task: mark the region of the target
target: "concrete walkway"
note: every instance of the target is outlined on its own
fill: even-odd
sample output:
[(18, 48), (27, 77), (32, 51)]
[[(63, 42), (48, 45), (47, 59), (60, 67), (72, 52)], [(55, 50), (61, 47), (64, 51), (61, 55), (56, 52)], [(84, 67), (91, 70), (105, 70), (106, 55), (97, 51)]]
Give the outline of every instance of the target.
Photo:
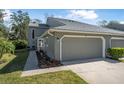
[(26, 74), (27, 71), (35, 70), (38, 69), (38, 62), (37, 58), (36, 53), (35, 51), (31, 51), (30, 50), (29, 55), (27, 59), (27, 61), (24, 67), (24, 71), (22, 72), (22, 76)]
[(63, 70), (67, 70), (69, 69), (65, 66), (57, 67), (50, 68), (40, 69), (38, 67), (38, 62), (37, 58), (36, 53), (35, 51), (30, 51), (29, 56), (28, 55), (27, 61), (25, 65), (24, 70), (21, 75), (21, 77), (30, 76), (40, 74), (46, 73), (59, 71)]
[(67, 67), (63, 66), (59, 67), (55, 67), (42, 69), (38, 69), (27, 71), (23, 71), (21, 77), (29, 76), (41, 74), (47, 73), (60, 71), (65, 70), (69, 70)]

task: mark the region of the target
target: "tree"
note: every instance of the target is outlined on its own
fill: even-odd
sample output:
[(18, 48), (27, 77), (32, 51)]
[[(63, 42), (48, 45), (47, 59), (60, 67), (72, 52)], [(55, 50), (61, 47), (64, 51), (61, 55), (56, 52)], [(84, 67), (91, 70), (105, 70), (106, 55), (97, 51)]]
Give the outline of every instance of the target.
[(12, 28), (11, 30), (14, 31), (15, 34), (17, 39), (25, 39), (26, 41), (27, 37), (27, 33), (29, 25), (30, 19), (27, 12), (24, 12), (20, 10), (18, 11), (15, 13), (14, 11), (13, 14), (12, 13), (10, 20), (11, 18)]
[(99, 21), (98, 24), (100, 26), (104, 27), (109, 23), (105, 20), (101, 20), (103, 21)]
[(6, 27), (4, 24), (4, 19), (3, 19), (6, 14), (5, 11), (0, 9), (0, 60), (1, 58), (2, 57), (4, 53), (14, 53), (15, 47), (12, 43), (13, 42), (7, 41), (8, 40), (4, 37), (6, 37), (8, 33), (7, 34)]
[(3, 22), (3, 18), (5, 14), (3, 12), (5, 11), (2, 9), (0, 9), (0, 22)]
[(109, 21), (107, 25), (106, 26), (106, 27), (115, 29), (115, 26), (121, 23), (117, 22), (119, 21), (111, 20), (113, 21)]
[(117, 30), (124, 30), (124, 25), (122, 24), (119, 23), (121, 22), (114, 20), (108, 21), (108, 22), (105, 20), (101, 21), (99, 21), (99, 25), (103, 27), (104, 27)]
[(0, 39), (0, 59), (1, 59), (4, 53), (14, 53), (15, 47), (12, 43), (13, 42), (8, 41), (4, 39)]
[(4, 20), (3, 19), (6, 14), (6, 12), (5, 14), (3, 9), (0, 9), (0, 37), (7, 37), (6, 26), (4, 24)]
[(4, 24), (0, 24), (0, 37), (2, 37), (7, 38), (8, 34), (6, 30), (6, 28)]

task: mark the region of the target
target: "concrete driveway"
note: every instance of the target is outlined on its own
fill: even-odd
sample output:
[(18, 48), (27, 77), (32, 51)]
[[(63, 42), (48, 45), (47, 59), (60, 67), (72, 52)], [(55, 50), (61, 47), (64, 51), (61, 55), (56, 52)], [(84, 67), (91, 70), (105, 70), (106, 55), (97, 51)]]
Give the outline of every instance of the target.
[[(119, 84), (123, 83), (124, 85), (124, 63), (121, 63), (113, 60), (107, 59), (92, 59), (94, 60), (75, 61), (63, 62), (66, 66), (78, 75), (84, 79), (89, 83), (96, 84), (96, 83), (99, 84)], [(78, 64), (73, 64), (76, 63)]]
[(88, 83), (95, 84), (95, 83), (100, 84), (119, 84), (123, 83), (124, 85), (124, 63), (120, 63), (116, 61), (108, 59), (93, 59), (85, 60), (73, 61), (63, 62), (64, 66), (49, 68), (43, 69), (39, 69), (37, 65), (37, 59), (36, 55), (34, 51), (31, 51), (27, 60), (26, 64), (24, 68), (24, 70), (21, 75), (21, 77), (28, 76), (30, 76), (40, 74), (46, 73), (59, 71), (64, 70), (71, 70), (81, 77), (81, 78), (85, 79)]

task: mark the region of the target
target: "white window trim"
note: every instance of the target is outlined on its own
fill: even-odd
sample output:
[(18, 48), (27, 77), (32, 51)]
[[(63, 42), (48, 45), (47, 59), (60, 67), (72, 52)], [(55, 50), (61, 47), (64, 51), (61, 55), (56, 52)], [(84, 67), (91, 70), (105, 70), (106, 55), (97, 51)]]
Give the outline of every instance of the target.
[(63, 35), (60, 39), (60, 61), (62, 61), (62, 42), (63, 38), (68, 37), (81, 38), (101, 38), (103, 42), (103, 44), (101, 45), (103, 45), (102, 49), (103, 47), (102, 52), (102, 57), (105, 58), (105, 38), (102, 36), (88, 36), (74, 35)]
[(118, 40), (124, 40), (124, 38), (120, 37), (111, 37), (109, 41), (110, 45), (110, 49), (112, 47), (111, 44), (111, 42), (113, 39)]

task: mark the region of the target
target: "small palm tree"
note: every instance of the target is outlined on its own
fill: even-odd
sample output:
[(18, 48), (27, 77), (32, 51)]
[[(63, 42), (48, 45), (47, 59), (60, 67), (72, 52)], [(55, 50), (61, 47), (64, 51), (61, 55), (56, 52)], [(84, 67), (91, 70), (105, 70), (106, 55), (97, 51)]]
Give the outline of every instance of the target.
[(2, 38), (0, 40), (0, 59), (1, 59), (4, 53), (14, 53), (15, 47), (12, 43), (12, 42), (6, 40)]

